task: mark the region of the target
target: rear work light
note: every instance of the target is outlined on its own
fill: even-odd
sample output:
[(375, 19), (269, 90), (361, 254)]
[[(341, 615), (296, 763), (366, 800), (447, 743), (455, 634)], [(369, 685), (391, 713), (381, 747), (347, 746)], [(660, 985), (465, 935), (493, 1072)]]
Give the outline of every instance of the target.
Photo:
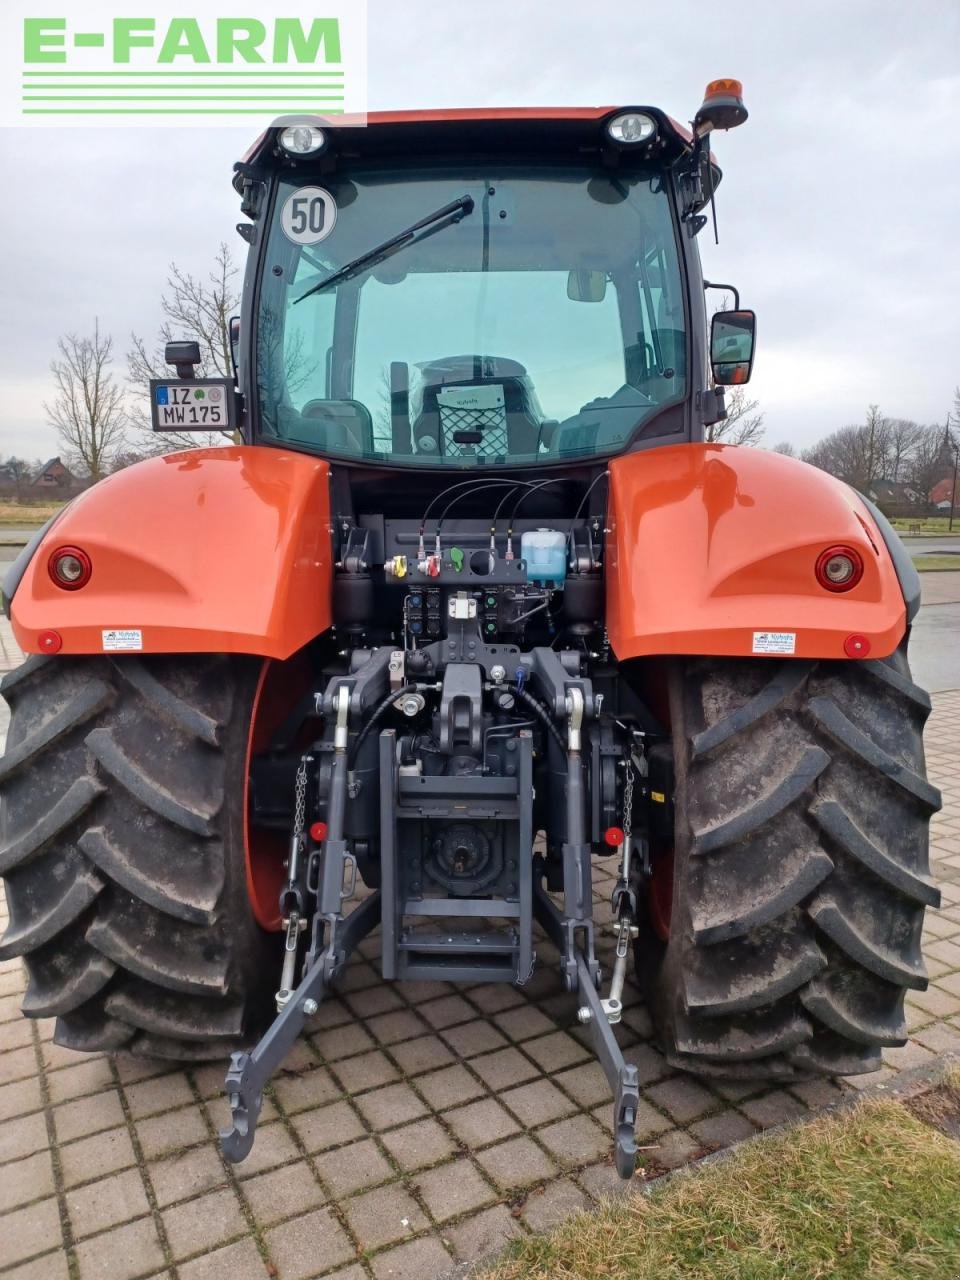
[(855, 549), (845, 546), (833, 546), (822, 552), (816, 561), (815, 574), (818, 582), (824, 589), (834, 592), (844, 592), (853, 588), (862, 578), (864, 567), (861, 555)]
[(288, 155), (297, 156), (313, 154), (323, 149), (326, 144), (326, 136), (322, 130), (307, 123), (287, 126), (280, 135), (280, 146)]
[(657, 131), (657, 124), (653, 117), (641, 112), (625, 112), (610, 120), (606, 127), (608, 135), (617, 143), (627, 145), (649, 142), (653, 139)]
[(92, 574), (92, 564), (89, 555), (81, 549), (73, 546), (62, 546), (53, 551), (48, 561), (48, 570), (53, 583), (64, 590), (77, 590), (86, 585)]

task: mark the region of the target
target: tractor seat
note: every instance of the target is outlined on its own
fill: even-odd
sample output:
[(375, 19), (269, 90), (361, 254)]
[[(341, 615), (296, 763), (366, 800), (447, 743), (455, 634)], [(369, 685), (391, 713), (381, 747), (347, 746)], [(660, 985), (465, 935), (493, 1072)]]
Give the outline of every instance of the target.
[[(412, 421), (412, 437), (417, 454), (440, 454), (450, 457), (500, 457), (537, 453), (543, 415), (533, 385), (523, 365), (507, 358), (458, 356), (417, 366), (413, 394), (420, 403)], [(479, 433), (480, 440), (464, 439)]]
[(373, 426), (370, 411), (364, 404), (355, 400), (335, 400), (313, 399), (305, 403), (298, 416), (306, 421), (297, 433), (297, 437), (337, 452), (367, 455), (373, 452)]

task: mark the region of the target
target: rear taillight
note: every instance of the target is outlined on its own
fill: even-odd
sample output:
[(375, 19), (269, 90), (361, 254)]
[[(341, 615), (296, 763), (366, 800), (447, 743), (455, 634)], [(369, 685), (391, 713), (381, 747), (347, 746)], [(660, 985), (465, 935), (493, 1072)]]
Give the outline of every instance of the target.
[(824, 589), (834, 592), (843, 592), (855, 587), (862, 577), (864, 568), (862, 557), (855, 549), (845, 546), (833, 546), (821, 553), (816, 562), (815, 573), (818, 582)]
[(79, 548), (72, 546), (62, 546), (53, 551), (48, 561), (48, 570), (53, 583), (64, 590), (77, 590), (86, 585), (92, 574), (92, 563), (87, 553)]

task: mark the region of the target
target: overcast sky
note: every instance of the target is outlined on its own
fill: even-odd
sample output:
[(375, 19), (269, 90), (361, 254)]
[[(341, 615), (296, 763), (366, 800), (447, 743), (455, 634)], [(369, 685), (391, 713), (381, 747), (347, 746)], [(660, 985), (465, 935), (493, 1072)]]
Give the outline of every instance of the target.
[[(889, 416), (943, 422), (960, 379), (960, 254), (957, 247), (960, 183), (955, 141), (960, 112), (960, 3), (956, 0), (810, 0), (790, 5), (762, 0), (631, 0), (403, 0), (370, 0), (369, 106), (375, 109), (452, 106), (650, 103), (685, 121), (693, 116), (707, 80), (732, 75), (742, 80), (750, 120), (713, 144), (725, 176), (717, 198), (721, 245), (705, 230), (699, 238), (706, 276), (738, 284), (744, 304), (758, 311), (759, 345), (752, 388), (766, 415), (768, 445), (789, 439), (802, 446), (861, 416), (873, 401)], [(168, 261), (203, 273), (221, 238), (243, 257), (230, 169), (254, 130), (5, 130), (0, 130), (6, 193), (0, 212), (4, 248), (0, 354), (0, 453), (47, 457), (59, 450), (41, 404), (50, 394), (49, 364), (60, 332), (92, 330), (95, 315), (115, 338), (121, 376), (131, 329), (153, 338)]]

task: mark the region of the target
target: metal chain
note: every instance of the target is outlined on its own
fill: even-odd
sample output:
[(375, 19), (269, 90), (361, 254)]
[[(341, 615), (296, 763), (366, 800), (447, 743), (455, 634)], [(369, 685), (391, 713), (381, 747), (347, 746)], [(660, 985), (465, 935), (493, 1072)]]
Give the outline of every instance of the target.
[(635, 773), (632, 758), (627, 758), (624, 762), (624, 777), (622, 823), (623, 839), (621, 847), (621, 864), (619, 878), (612, 897), (612, 907), (619, 920), (617, 956), (622, 958), (625, 954), (635, 908), (630, 887), (630, 867), (632, 848), (632, 811)]
[(307, 779), (306, 757), (302, 757), (296, 774), (295, 787), (294, 829), (293, 834), (298, 837), (302, 835), (305, 827), (305, 818)]
[(519, 986), (525, 985), (530, 979), (535, 971), (537, 958), (535, 950), (532, 954), (530, 967), (526, 975), (522, 974), (519, 967), (519, 962), (516, 975), (514, 979), (515, 984)]
[(285, 932), (284, 956), (280, 986), (275, 996), (278, 1012), (282, 1012), (292, 998), (299, 941), (299, 935), (307, 928), (307, 922), (301, 914), (302, 904), (298, 882), (300, 857), (303, 852), (307, 785), (307, 757), (303, 756), (299, 764), (295, 780), (294, 824), (287, 863), (288, 869), (288, 882), (280, 897)]
[(624, 833), (625, 842), (629, 841), (632, 831), (632, 812), (634, 781), (634, 772), (632, 762), (628, 759), (625, 764), (625, 779), (623, 799), (622, 829)]

